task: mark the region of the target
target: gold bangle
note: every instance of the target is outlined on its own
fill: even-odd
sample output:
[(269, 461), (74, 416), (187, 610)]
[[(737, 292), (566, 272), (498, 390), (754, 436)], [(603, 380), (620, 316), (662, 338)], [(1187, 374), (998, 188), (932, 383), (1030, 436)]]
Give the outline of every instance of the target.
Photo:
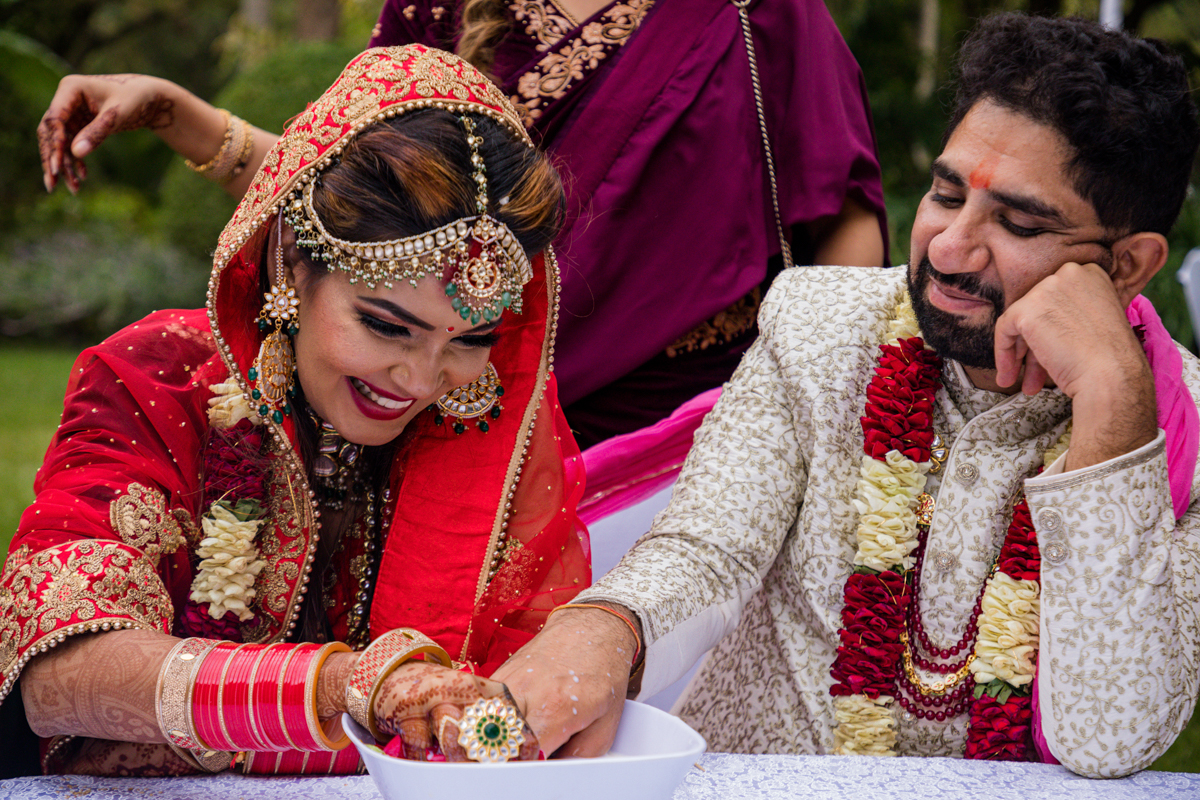
[(335, 652), (351, 652), (351, 647), (341, 642), (332, 642), (323, 646), (310, 663), (306, 679), (306, 705), (305, 712), (311, 736), (327, 751), (340, 751), (350, 744), (349, 736), (343, 730), (340, 738), (334, 742), (325, 734), (317, 714), (317, 693), (319, 672), (328, 656)]
[(192, 692), (198, 670), (205, 657), (222, 641), (199, 638), (189, 638), (180, 642), (170, 651), (161, 669), (156, 687), (156, 714), (160, 728), (171, 746), (188, 752), (200, 767), (209, 772), (219, 772), (229, 768), (232, 756), (229, 752), (208, 748), (195, 734), (191, 712)]
[(204, 657), (220, 641), (200, 638), (189, 638), (181, 641), (174, 646), (162, 664), (156, 687), (156, 715), (160, 730), (171, 744), (189, 750), (199, 749), (203, 747), (196, 736), (191, 722), (190, 698), (196, 672)]
[(364, 650), (350, 677), (346, 690), (345, 698), (347, 710), (355, 721), (367, 728), (378, 741), (387, 737), (375, 727), (374, 701), (385, 678), (400, 665), (420, 654), (433, 656), (445, 667), (451, 667), (452, 661), (447, 652), (431, 639), (414, 630), (401, 628), (390, 631), (379, 637)]
[(220, 185), (226, 184), (243, 171), (253, 149), (253, 132), (249, 125), (225, 109), (220, 109), (226, 125), (222, 143), (216, 154), (206, 163), (199, 165), (189, 159), (184, 159), (187, 166), (200, 175)]

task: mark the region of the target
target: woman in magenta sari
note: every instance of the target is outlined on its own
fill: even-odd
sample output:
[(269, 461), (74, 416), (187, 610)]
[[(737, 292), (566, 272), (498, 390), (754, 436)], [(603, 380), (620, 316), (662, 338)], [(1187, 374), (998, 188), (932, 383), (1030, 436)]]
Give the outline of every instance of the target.
[[(490, 74), (514, 104), (528, 130), (567, 175), (568, 209), (566, 225), (556, 244), (563, 266), (563, 297), (557, 349), (561, 398), (581, 447), (656, 422), (688, 399), (726, 380), (754, 336), (759, 292), (782, 265), (779, 228), (790, 241), (795, 263), (882, 265), (886, 259), (883, 197), (862, 73), (823, 4), (814, 0), (749, 3), (748, 12), (763, 107), (758, 113), (740, 10), (727, 0), (631, 0), (606, 4), (601, 0), (387, 0), (370, 44), (376, 46), (415, 42), (452, 49)], [(147, 124), (178, 151), (201, 164), (211, 160), (230, 130), (219, 112), (173, 84), (148, 78), (119, 84), (75, 77), (64, 80), (41, 128), (48, 185), (62, 175), (75, 186), (75, 163), (111, 131)], [(239, 196), (273, 137), (255, 130), (243, 172), (226, 186)], [(778, 199), (776, 218), (760, 120), (769, 138)]]

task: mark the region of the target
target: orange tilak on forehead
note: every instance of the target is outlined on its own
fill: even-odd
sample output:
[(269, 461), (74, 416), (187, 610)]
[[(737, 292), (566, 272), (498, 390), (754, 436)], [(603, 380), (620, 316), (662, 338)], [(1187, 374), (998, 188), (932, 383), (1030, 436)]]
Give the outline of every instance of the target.
[(977, 190), (990, 188), (991, 182), (995, 174), (999, 158), (998, 154), (991, 154), (984, 159), (970, 174), (968, 180), (970, 187)]

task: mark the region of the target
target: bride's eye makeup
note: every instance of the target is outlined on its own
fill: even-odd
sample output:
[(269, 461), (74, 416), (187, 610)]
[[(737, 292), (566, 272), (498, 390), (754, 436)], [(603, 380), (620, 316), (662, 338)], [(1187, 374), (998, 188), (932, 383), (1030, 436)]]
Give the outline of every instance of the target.
[(412, 335), (408, 327), (390, 323), (368, 314), (360, 312), (359, 319), (367, 328), (380, 335), (387, 338), (406, 338)]

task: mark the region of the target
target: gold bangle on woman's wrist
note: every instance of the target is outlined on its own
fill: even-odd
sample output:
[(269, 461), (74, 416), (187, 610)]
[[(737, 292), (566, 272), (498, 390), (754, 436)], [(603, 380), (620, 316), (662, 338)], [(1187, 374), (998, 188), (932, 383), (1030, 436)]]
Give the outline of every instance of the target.
[(220, 185), (228, 183), (243, 172), (252, 154), (254, 141), (253, 130), (247, 123), (224, 109), (219, 109), (225, 122), (225, 131), (220, 149), (208, 162), (198, 165), (189, 159), (184, 159), (187, 166), (204, 177)]
[(199, 638), (189, 638), (181, 641), (173, 647), (161, 667), (156, 686), (156, 715), (159, 726), (172, 749), (185, 760), (210, 772), (218, 772), (229, 767), (231, 753), (210, 748), (202, 742), (196, 734), (191, 717), (191, 692), (197, 671), (204, 658), (221, 641)]
[(452, 661), (448, 653), (433, 640), (414, 630), (401, 628), (390, 631), (379, 637), (364, 650), (352, 673), (346, 689), (345, 700), (348, 712), (358, 723), (368, 729), (378, 741), (387, 737), (375, 726), (374, 703), (384, 679), (399, 666), (420, 654), (433, 657), (446, 667), (452, 667)]

